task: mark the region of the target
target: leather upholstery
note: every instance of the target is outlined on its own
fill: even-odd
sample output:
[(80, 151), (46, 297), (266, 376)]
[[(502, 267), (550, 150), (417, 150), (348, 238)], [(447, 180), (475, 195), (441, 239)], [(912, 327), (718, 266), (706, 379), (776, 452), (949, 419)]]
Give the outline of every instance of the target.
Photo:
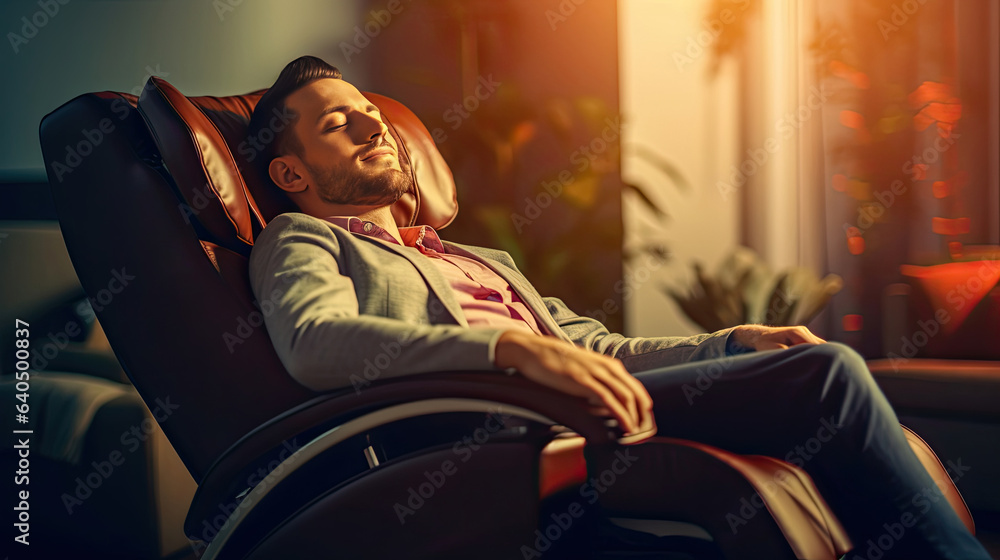
[[(734, 484), (747, 484), (742, 496), (760, 495), (768, 512), (798, 558), (835, 560), (851, 549), (851, 542), (842, 526), (805, 472), (799, 467), (772, 457), (740, 455), (696, 442), (663, 437), (656, 437), (631, 449), (641, 457), (657, 446), (666, 446), (670, 451), (657, 450), (655, 459), (637, 460), (636, 465), (656, 464), (657, 477), (669, 477), (672, 472), (678, 480), (687, 480), (703, 494), (701, 499), (685, 499), (682, 488), (671, 488), (677, 495), (649, 494), (647, 486), (638, 481), (648, 480), (642, 473), (634, 474), (618, 483), (603, 498), (603, 505), (624, 515), (673, 515), (696, 522), (720, 525), (707, 527), (714, 535), (730, 533), (725, 519), (720, 519), (710, 500), (720, 494), (733, 501), (734, 512), (740, 505), (731, 494), (724, 492), (722, 482), (716, 477), (698, 477), (690, 473), (717, 471), (717, 476), (736, 477)], [(540, 492), (543, 498), (586, 483), (588, 476), (583, 437), (555, 439), (543, 449), (539, 468)], [(911, 447), (969, 531), (975, 534), (975, 526), (970, 511), (947, 471), (929, 445), (909, 428), (901, 426)], [(708, 478), (708, 487), (698, 486)]]
[[(95, 312), (126, 374), (148, 404), (167, 397), (181, 405), (161, 427), (197, 483), (212, 463), (241, 437), (267, 421), (316, 396), (288, 376), (260, 323), (261, 312), (250, 296), (246, 256), (211, 239), (198, 219), (179, 211), (179, 199), (148, 128), (136, 109), (136, 97), (112, 92), (82, 94), (54, 111), (41, 122), (40, 138), (54, 200), (67, 249), (84, 290), (96, 300)], [(109, 131), (85, 158), (71, 159), (67, 149), (77, 149), (86, 139), (80, 132), (102, 129)], [(130, 278), (127, 285), (108, 285), (115, 271)], [(202, 242), (214, 243), (211, 259)], [(230, 241), (237, 239), (235, 230), (229, 234)]]
[[(161, 156), (187, 204), (197, 213), (197, 220), (217, 239), (226, 244), (232, 236), (247, 247), (253, 244), (254, 220), (259, 231), (263, 219), (255, 205), (251, 205), (243, 178), (236, 161), (216, 123), (191, 100), (181, 94), (164, 80), (153, 77), (150, 83), (156, 87), (145, 88), (139, 100), (139, 110), (148, 123)], [(245, 116), (248, 120), (253, 106), (250, 96), (224, 99), (209, 98), (208, 106), (218, 115)]]

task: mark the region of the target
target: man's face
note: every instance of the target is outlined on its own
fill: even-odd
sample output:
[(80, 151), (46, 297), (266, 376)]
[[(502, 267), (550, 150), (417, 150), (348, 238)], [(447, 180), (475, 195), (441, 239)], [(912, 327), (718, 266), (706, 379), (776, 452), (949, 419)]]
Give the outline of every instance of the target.
[(286, 106), (298, 116), (293, 129), (302, 147), (299, 157), (308, 171), (309, 183), (315, 187), (317, 196), (326, 203), (368, 206), (385, 206), (398, 200), (410, 187), (410, 178), (401, 171), (396, 144), (382, 120), (378, 109), (351, 84), (339, 79), (326, 78), (313, 81), (290, 95), (286, 101)]

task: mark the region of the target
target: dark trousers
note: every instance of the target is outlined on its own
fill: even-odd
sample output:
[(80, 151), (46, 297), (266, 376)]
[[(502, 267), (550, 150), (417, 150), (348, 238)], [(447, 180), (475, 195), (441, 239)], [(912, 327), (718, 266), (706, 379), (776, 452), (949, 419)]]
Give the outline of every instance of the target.
[[(696, 362), (636, 373), (653, 398), (659, 436), (690, 439), (742, 454), (766, 455), (785, 460), (796, 457), (844, 526), (856, 547), (845, 559), (865, 558), (865, 543), (885, 534), (887, 525), (898, 526), (901, 520), (912, 525), (882, 558), (920, 558), (974, 560), (991, 558), (979, 542), (969, 533), (908, 444), (897, 417), (859, 354), (839, 342), (816, 345), (798, 345), (789, 349), (746, 354), (717, 360)], [(810, 455), (795, 451), (812, 438), (824, 443)]]

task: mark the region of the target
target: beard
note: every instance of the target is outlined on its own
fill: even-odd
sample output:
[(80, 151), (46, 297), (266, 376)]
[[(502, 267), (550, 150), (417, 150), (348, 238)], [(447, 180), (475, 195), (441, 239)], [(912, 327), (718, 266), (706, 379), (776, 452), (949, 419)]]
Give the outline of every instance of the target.
[(368, 206), (387, 206), (394, 203), (410, 190), (413, 182), (407, 173), (391, 168), (353, 171), (329, 167), (315, 167), (305, 164), (317, 182), (318, 197), (325, 202), (332, 204)]

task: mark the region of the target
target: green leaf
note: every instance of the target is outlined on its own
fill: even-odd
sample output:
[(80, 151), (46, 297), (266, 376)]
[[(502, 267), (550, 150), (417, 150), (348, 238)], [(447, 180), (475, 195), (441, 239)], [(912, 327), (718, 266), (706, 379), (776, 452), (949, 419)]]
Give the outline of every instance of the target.
[(632, 153), (651, 164), (657, 169), (669, 177), (680, 190), (691, 190), (690, 185), (683, 173), (678, 167), (651, 149), (640, 145), (632, 147)]
[(653, 211), (663, 219), (669, 219), (670, 217), (668, 213), (649, 197), (642, 187), (633, 183), (622, 181), (623, 190), (631, 191), (637, 195), (642, 203)]

